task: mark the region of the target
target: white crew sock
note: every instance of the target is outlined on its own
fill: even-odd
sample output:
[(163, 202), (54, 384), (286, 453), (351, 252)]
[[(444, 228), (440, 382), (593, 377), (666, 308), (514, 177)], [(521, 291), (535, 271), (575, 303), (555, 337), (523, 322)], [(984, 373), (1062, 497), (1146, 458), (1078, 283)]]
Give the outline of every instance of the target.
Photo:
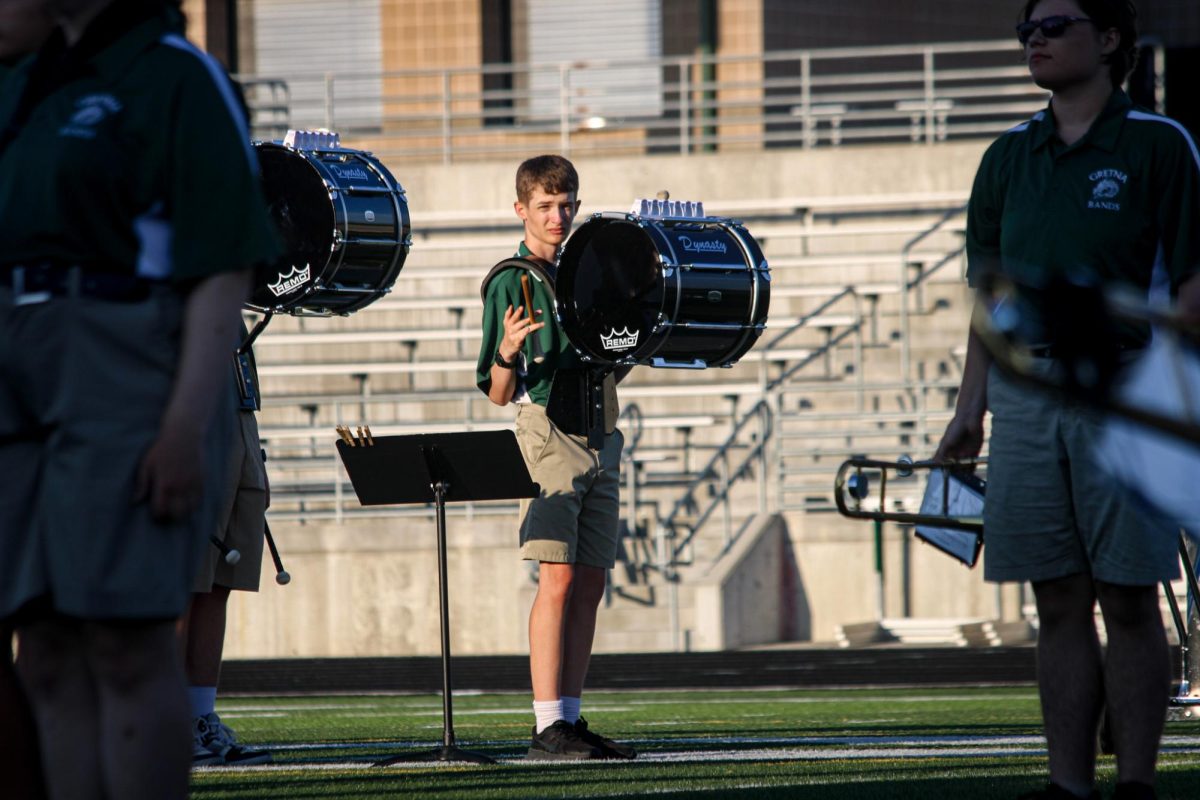
[(563, 719), (573, 725), (577, 722), (580, 717), (581, 703), (581, 698), (563, 696), (561, 700), (563, 708)]
[(217, 690), (216, 686), (188, 686), (189, 703), (191, 708), (191, 714), (193, 718), (202, 717), (215, 711), (215, 701)]
[(540, 733), (557, 721), (564, 719), (562, 699), (548, 701), (533, 701), (533, 708), (536, 719), (536, 732)]

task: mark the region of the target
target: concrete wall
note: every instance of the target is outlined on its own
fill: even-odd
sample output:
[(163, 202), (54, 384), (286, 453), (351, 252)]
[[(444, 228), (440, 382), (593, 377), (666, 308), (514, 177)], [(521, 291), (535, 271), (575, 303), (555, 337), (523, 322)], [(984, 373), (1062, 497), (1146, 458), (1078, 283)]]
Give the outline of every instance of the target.
[(708, 573), (691, 577), (696, 629), (691, 640), (697, 650), (722, 650), (769, 643), (796, 638), (797, 608), (802, 605), (798, 584), (789, 577), (796, 570), (786, 525), (782, 516), (770, 515), (758, 521)]
[[(987, 140), (938, 144), (905, 144), (834, 149), (786, 150), (735, 154), (661, 155), (630, 158), (580, 159), (575, 162), (581, 181), (582, 215), (602, 210), (626, 210), (635, 197), (651, 197), (665, 188), (677, 199), (697, 199), (710, 202), (780, 198), (961, 191), (968, 193)], [(391, 170), (407, 191), (414, 234), (419, 248), (422, 212), (511, 209), (515, 197), (514, 176), (520, 157), (511, 161), (446, 165), (390, 165)], [(519, 231), (519, 222), (513, 215), (513, 231)]]
[[(393, 519), (315, 525), (281, 524), (272, 527), (293, 582), (284, 588), (276, 584), (267, 558), (260, 593), (233, 593), (225, 655), (234, 658), (436, 655), (440, 650), (435, 529), (430, 519)], [(752, 526), (740, 542), (706, 574), (688, 574), (678, 590), (680, 641), (693, 650), (729, 649), (787, 640), (832, 642), (836, 625), (875, 620), (878, 598), (870, 524), (826, 516), (770, 515)], [(448, 522), (448, 561), (452, 651), (457, 654), (527, 653), (527, 618), (535, 590), (526, 565), (516, 557), (515, 517), (452, 518)], [(903, 616), (905, 586), (912, 616), (996, 619), (997, 590), (983, 582), (980, 568), (970, 571), (937, 551), (908, 540), (909, 556), (904, 556), (905, 536), (894, 526), (885, 530), (886, 617)], [(657, 585), (621, 586), (601, 608), (596, 639), (596, 652), (663, 651), (674, 647), (668, 587)], [(1003, 590), (1002, 618), (1018, 618), (1016, 586)], [(909, 581), (903, 579), (907, 557)]]
[[(432, 519), (394, 518), (323, 524), (275, 524), (272, 529), (293, 582), (283, 587), (276, 585), (269, 558), (265, 558), (261, 592), (233, 594), (225, 652), (230, 657), (345, 656), (435, 654), (439, 652), (436, 533)], [(469, 521), (452, 515), (448, 520), (448, 566), (454, 653), (520, 653), (525, 637), (521, 615), (515, 605), (520, 584), (527, 579), (516, 558), (512, 518)]]

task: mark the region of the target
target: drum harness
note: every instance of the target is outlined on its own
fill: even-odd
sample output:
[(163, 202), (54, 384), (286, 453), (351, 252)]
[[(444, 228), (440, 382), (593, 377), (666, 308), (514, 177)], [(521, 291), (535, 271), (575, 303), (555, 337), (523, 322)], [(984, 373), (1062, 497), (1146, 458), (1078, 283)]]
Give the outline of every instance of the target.
[[(546, 409), (547, 417), (564, 433), (586, 436), (589, 449), (597, 451), (603, 449), (605, 435), (614, 431), (618, 409), (614, 378), (611, 368), (597, 367), (555, 368)], [(492, 267), (481, 284), (481, 299), (486, 302), (487, 290), (493, 278), (510, 269), (524, 269), (545, 284), (553, 299), (555, 267), (551, 263), (537, 257), (511, 257), (501, 261)]]

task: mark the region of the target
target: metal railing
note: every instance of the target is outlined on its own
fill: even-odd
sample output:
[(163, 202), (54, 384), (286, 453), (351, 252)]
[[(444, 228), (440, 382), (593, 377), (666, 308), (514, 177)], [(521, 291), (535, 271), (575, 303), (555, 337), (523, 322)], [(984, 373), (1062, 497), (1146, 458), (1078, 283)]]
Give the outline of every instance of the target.
[[(900, 295), (901, 345), (901, 376), (906, 379), (911, 378), (911, 353), (910, 314), (924, 312), (924, 286), (934, 273), (952, 260), (965, 258), (965, 236), (960, 246), (949, 251), (931, 268), (925, 268), (923, 264), (918, 264), (920, 270), (915, 277), (911, 276), (914, 263), (912, 254), (917, 246), (966, 215), (967, 206), (963, 206), (946, 211), (933, 225), (906, 242), (901, 252), (899, 278), (901, 289)], [(916, 308), (911, 308), (910, 295), (916, 295)]]
[(294, 126), (338, 130), (346, 143), (370, 148), (386, 160), (455, 161), (507, 158), (536, 146), (575, 156), (658, 153), (684, 154), (784, 146), (805, 148), (880, 141), (931, 143), (954, 138), (994, 135), (1044, 107), (1048, 95), (1032, 83), (1011, 40), (920, 45), (777, 51), (741, 56), (696, 55), (647, 60), (595, 61), (373, 72), (317, 72), (287, 76), (244, 76), (256, 136), (274, 137), (280, 122), (278, 85), (284, 85), (288, 120)]

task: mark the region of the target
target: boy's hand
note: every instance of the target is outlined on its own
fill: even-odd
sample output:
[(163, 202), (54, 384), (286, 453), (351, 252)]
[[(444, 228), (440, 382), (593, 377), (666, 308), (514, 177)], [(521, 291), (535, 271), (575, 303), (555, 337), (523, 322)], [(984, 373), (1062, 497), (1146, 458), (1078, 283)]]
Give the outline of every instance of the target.
[[(499, 354), (506, 361), (512, 362), (521, 350), (528, 335), (544, 327), (545, 322), (535, 322), (524, 316), (524, 306), (518, 306), (515, 310), (510, 304), (505, 311), (504, 320), (505, 334), (499, 348)], [(537, 310), (536, 314), (542, 314), (541, 310)]]

